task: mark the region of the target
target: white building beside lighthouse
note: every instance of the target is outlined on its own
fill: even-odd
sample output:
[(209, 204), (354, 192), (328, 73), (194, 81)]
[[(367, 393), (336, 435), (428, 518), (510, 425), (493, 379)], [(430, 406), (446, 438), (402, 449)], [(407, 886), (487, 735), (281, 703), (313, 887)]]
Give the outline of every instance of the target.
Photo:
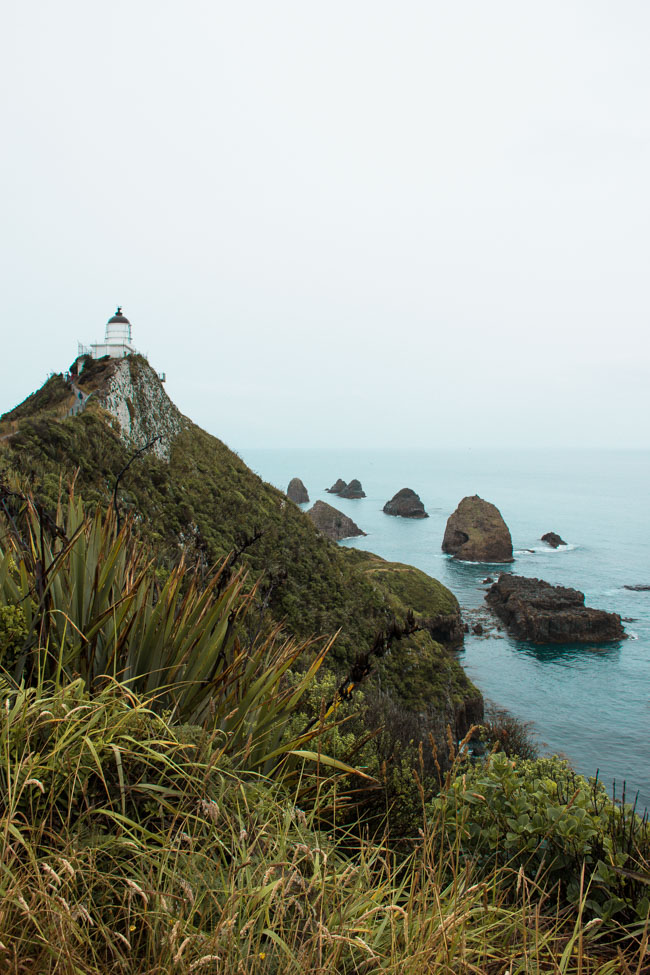
[(106, 356), (113, 358), (121, 358), (138, 352), (132, 344), (132, 330), (131, 323), (122, 313), (122, 307), (118, 306), (115, 314), (106, 322), (104, 341), (100, 343), (93, 343), (89, 346), (79, 345), (79, 355), (91, 355), (94, 360)]

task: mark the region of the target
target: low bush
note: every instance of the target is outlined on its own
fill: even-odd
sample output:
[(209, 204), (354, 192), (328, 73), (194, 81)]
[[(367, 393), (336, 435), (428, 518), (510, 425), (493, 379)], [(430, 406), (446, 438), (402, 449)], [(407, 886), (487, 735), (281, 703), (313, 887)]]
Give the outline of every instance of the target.
[(452, 845), (457, 845), (463, 859), (487, 875), (500, 868), (512, 870), (515, 881), (523, 875), (558, 891), (561, 901), (575, 906), (583, 901), (590, 917), (627, 923), (647, 920), (650, 903), (650, 830), (646, 817), (639, 817), (631, 807), (613, 802), (600, 782), (577, 775), (565, 760), (556, 757), (516, 761), (501, 753), (494, 753), (481, 763), (469, 765), (458, 774), (432, 803), (431, 816), (441, 818)]

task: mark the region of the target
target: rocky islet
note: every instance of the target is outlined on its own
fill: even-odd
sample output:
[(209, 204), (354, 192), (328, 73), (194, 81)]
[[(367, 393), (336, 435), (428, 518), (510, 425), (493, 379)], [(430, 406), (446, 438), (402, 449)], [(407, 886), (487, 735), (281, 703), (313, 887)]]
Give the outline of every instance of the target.
[(345, 538), (362, 536), (366, 534), (355, 524), (353, 520), (332, 506), (319, 499), (307, 513), (308, 516), (321, 534), (335, 542)]
[(326, 489), (327, 493), (334, 494), (338, 494), (347, 487), (347, 483), (340, 478), (338, 478), (332, 485), (331, 487)]
[(290, 482), (287, 489), (287, 497), (292, 501), (298, 504), (308, 503), (310, 499), (308, 492), (304, 484), (300, 478), (294, 477)]
[(324, 489), (331, 494), (336, 494), (343, 498), (350, 499), (358, 499), (365, 498), (366, 494), (363, 490), (361, 483), (358, 479), (352, 479), (348, 484), (339, 477), (330, 488)]
[(403, 488), (395, 494), (393, 498), (384, 505), (383, 510), (386, 514), (399, 517), (420, 519), (429, 517), (423, 504), (416, 492), (409, 488)]
[(442, 544), (442, 551), (459, 560), (472, 562), (503, 563), (513, 562), (513, 550), (510, 532), (499, 510), (494, 504), (475, 495), (463, 498), (455, 511), (448, 520)]
[(567, 543), (562, 539), (560, 535), (554, 532), (548, 532), (542, 535), (540, 540), (546, 543), (555, 550), (560, 546), (565, 546)]
[(540, 644), (604, 643), (619, 640), (626, 636), (619, 614), (585, 606), (585, 595), (578, 590), (560, 586), (554, 586), (544, 580), (503, 573), (487, 592), (485, 598), (489, 607), (504, 624), (509, 634), (518, 639)]

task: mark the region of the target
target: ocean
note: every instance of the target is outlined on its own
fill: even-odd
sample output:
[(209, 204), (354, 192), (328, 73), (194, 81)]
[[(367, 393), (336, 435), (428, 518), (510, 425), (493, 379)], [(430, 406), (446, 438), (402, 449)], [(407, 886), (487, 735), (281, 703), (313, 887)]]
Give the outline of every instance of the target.
[[(624, 618), (628, 639), (598, 647), (538, 646), (512, 639), (502, 632), (482, 637), (468, 634), (458, 658), (486, 699), (529, 723), (544, 752), (563, 754), (581, 774), (595, 775), (619, 797), (624, 783), (629, 801), (638, 793), (640, 807), (650, 806), (650, 592), (627, 591), (624, 585), (650, 584), (650, 504), (650, 451), (400, 450), (252, 449), (239, 452), (244, 460), (262, 478), (284, 491), (293, 476), (302, 478), (312, 502), (321, 498), (350, 516), (368, 536), (344, 541), (340, 544), (367, 549), (387, 559), (412, 564), (443, 582), (457, 597), (465, 614), (478, 619), (487, 587), (482, 580), (504, 570), (583, 590), (588, 605), (617, 612)], [(507, 567), (458, 563), (442, 553), (441, 544), (447, 519), (463, 497), (475, 494), (497, 505), (511, 531), (516, 561)], [(384, 515), (382, 507), (403, 486), (418, 492), (430, 518), (414, 521)], [(338, 478), (360, 478), (367, 498), (347, 501), (324, 491)], [(539, 539), (548, 530), (559, 533), (568, 545), (555, 551)]]

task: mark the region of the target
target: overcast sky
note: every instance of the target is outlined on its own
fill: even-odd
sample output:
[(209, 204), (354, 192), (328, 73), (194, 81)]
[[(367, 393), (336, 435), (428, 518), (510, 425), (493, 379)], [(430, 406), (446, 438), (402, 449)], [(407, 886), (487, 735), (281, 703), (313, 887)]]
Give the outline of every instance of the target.
[(168, 378), (167, 390), (182, 411), (236, 449), (257, 446), (649, 446), (650, 325), (650, 4), (645, 0), (399, 0), (110, 0), (6, 0), (2, 16), (1, 240), (2, 352), (0, 411), (8, 409), (76, 357), (77, 341), (99, 341), (117, 302), (132, 321), (134, 342)]

